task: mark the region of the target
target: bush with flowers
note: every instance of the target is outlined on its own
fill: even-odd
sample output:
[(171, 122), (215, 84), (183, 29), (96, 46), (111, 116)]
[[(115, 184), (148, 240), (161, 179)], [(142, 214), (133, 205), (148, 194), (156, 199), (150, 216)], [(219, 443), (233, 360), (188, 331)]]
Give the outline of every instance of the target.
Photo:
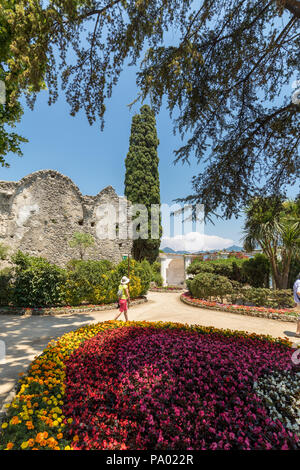
[(297, 401), (286, 401), (289, 410), (288, 416), (280, 399), (274, 392), (274, 376), (284, 390), (284, 382), (293, 383), (293, 394), (299, 396), (300, 386), (299, 373), (290, 359), (294, 350), (287, 340), (252, 334), (195, 325), (191, 326), (176, 323), (124, 322), (110, 321), (82, 327), (50, 343), (43, 353), (33, 361), (26, 376), (20, 379), (16, 397), (7, 409), (7, 415), (1, 427), (0, 449), (38, 449), (69, 450), (86, 449), (139, 449), (233, 450), (264, 449), (299, 449), (300, 425), (297, 413), (289, 411)]
[(152, 274), (150, 264), (146, 261), (138, 262), (131, 259), (129, 265), (127, 259), (116, 265), (107, 260), (71, 260), (65, 269), (50, 263), (45, 259), (28, 256), (19, 251), (13, 258), (14, 264), (14, 275), (0, 272), (0, 284), (3, 288), (0, 297), (0, 305), (7, 307), (23, 307), (28, 308), (66, 306), (77, 306), (84, 304), (100, 305), (113, 303), (117, 301), (117, 293), (120, 280), (124, 275), (128, 276), (128, 267), (130, 280), (129, 287), (131, 298), (143, 297), (149, 289)]

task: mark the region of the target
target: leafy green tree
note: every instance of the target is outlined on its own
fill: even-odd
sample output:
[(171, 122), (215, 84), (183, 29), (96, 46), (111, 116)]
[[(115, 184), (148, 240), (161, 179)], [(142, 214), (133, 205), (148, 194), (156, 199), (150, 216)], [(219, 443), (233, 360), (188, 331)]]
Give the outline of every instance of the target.
[(244, 248), (251, 251), (259, 246), (267, 257), (270, 263), (271, 271), (276, 288), (281, 289), (286, 289), (288, 285), (290, 267), (293, 254), (299, 253), (300, 247), (300, 207), (299, 200), (295, 201), (285, 201), (279, 198), (254, 198), (248, 206), (246, 210), (246, 221), (244, 227)]
[(8, 74), (7, 70), (9, 61), (11, 60), (13, 52), (9, 49), (13, 39), (13, 31), (7, 19), (3, 13), (3, 9), (13, 11), (18, 3), (14, 0), (4, 0), (1, 2), (0, 15), (0, 80), (4, 86), (2, 91), (4, 100), (0, 102), (0, 162), (1, 166), (9, 166), (5, 159), (5, 157), (10, 151), (20, 156), (22, 155), (20, 144), (28, 140), (12, 131), (9, 129), (15, 127), (15, 124), (20, 121), (23, 111), (22, 107), (19, 101), (10, 99), (13, 95), (18, 84), (16, 79), (7, 80)]
[(258, 253), (254, 257), (244, 261), (242, 266), (242, 270), (244, 273), (248, 282), (251, 286), (259, 288), (260, 287), (264, 288), (268, 288), (269, 286), (270, 264), (268, 258), (264, 254)]
[(92, 235), (87, 233), (78, 232), (74, 232), (72, 239), (69, 242), (69, 246), (72, 248), (78, 249), (79, 251), (79, 255), (81, 260), (83, 260), (84, 256), (89, 248), (94, 245), (94, 239)]
[[(139, 237), (133, 241), (133, 254), (135, 259), (139, 261), (146, 259), (151, 263), (157, 259), (159, 251), (160, 239), (162, 231), (160, 223), (160, 213), (159, 209), (160, 201), (160, 194), (159, 173), (158, 169), (159, 159), (157, 153), (157, 148), (159, 141), (157, 137), (155, 116), (154, 113), (148, 105), (143, 105), (140, 110), (140, 114), (135, 115), (132, 120), (129, 151), (125, 160), (126, 171), (125, 176), (125, 195), (130, 202), (134, 204), (144, 204), (148, 212), (148, 222), (144, 227), (140, 228)], [(157, 230), (159, 238), (151, 238), (151, 223), (153, 228), (156, 221), (159, 226), (154, 226)], [(157, 205), (155, 209), (156, 214), (151, 213), (151, 205)]]
[[(192, 179), (193, 193), (186, 200), (191, 203), (204, 203), (206, 216), (222, 211), (225, 217), (235, 216), (251, 196), (275, 194), (294, 182), (299, 174), (299, 117), (300, 105), (291, 97), (295, 91), (291, 86), (298, 74), (300, 42), (299, 26), (300, 0), (204, 0), (197, 2), (190, 0), (51, 0), (47, 1), (19, 0), (15, 9), (8, 8), (6, 2), (1, 2), (1, 13), (13, 31), (8, 68), (8, 83), (14, 79), (18, 85), (8, 100), (12, 103), (18, 99), (18, 94), (30, 87), (33, 92), (38, 92), (45, 77), (49, 91), (49, 104), (54, 103), (58, 96), (58, 79), (60, 74), (72, 116), (84, 109), (90, 124), (100, 119), (102, 127), (106, 104), (125, 64), (140, 65), (137, 81), (141, 91), (141, 100), (151, 95), (153, 110), (157, 112), (165, 96), (171, 115), (176, 112), (175, 127), (183, 137), (188, 136), (182, 146), (175, 153), (176, 161), (188, 161), (192, 154), (202, 163), (201, 173)], [(167, 35), (167, 30), (177, 31), (171, 39)]]

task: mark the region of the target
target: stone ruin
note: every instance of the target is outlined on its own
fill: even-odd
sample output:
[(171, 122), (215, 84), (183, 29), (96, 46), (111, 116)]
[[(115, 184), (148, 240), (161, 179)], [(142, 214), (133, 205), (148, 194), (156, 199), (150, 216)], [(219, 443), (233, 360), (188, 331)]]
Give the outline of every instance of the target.
[[(130, 222), (130, 217), (126, 198), (118, 196), (111, 186), (106, 187), (95, 196), (83, 196), (77, 186), (67, 177), (54, 170), (41, 170), (28, 175), (17, 182), (0, 181), (0, 242), (9, 248), (9, 255), (19, 250), (30, 255), (43, 257), (60, 266), (65, 266), (70, 259), (79, 258), (78, 249), (69, 247), (69, 242), (75, 232), (82, 232), (91, 234), (95, 241), (94, 245), (87, 250), (87, 258), (96, 260), (107, 259), (115, 263), (120, 262), (123, 254), (130, 254), (132, 249), (132, 241), (127, 235)], [(105, 224), (104, 208), (108, 203), (115, 208), (116, 220), (120, 221), (115, 224), (115, 237), (103, 237), (102, 229)]]

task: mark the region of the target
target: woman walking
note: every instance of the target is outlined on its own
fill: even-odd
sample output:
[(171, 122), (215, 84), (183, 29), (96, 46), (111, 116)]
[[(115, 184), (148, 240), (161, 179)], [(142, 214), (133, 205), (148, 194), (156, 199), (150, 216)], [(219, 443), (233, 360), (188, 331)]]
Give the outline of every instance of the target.
[(127, 316), (128, 305), (130, 298), (128, 286), (128, 284), (130, 281), (125, 275), (121, 280), (119, 287), (118, 293), (119, 301), (119, 307), (120, 311), (118, 315), (113, 320), (117, 320), (122, 313), (124, 313), (125, 319), (125, 321), (128, 321), (128, 314)]

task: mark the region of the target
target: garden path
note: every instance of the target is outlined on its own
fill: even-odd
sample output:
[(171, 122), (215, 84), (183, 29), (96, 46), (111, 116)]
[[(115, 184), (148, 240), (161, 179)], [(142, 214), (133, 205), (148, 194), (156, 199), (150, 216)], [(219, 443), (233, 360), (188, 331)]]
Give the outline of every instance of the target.
[[(85, 324), (114, 319), (117, 310), (108, 310), (73, 314), (50, 316), (24, 316), (0, 315), (0, 340), (4, 341), (6, 346), (6, 356), (5, 361), (0, 362), (0, 411), (4, 403), (10, 401), (13, 395), (14, 386), (18, 378), (18, 374), (25, 371), (34, 357), (40, 354), (47, 345), (50, 340), (58, 337)], [(147, 303), (134, 306), (128, 310), (129, 320), (142, 321), (170, 321), (191, 324), (198, 324), (220, 328), (239, 330), (278, 337), (287, 337), (292, 341), (298, 343), (299, 339), (295, 338), (296, 325), (292, 323), (255, 317), (246, 316), (233, 313), (209, 310), (190, 306), (181, 302), (178, 293), (163, 293), (149, 292)]]

